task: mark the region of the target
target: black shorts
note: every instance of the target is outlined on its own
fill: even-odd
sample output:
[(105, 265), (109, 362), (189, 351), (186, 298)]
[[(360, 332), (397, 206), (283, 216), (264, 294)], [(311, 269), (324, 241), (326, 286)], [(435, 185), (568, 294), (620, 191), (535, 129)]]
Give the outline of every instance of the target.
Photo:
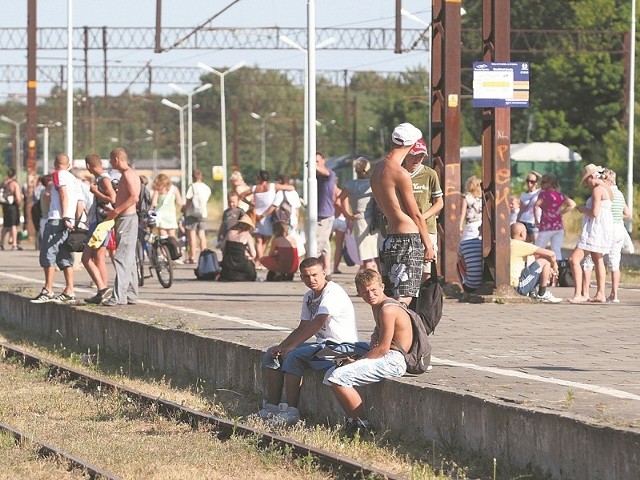
[(14, 203), (15, 204), (3, 204), (3, 227), (20, 226), (20, 213), (18, 205)]

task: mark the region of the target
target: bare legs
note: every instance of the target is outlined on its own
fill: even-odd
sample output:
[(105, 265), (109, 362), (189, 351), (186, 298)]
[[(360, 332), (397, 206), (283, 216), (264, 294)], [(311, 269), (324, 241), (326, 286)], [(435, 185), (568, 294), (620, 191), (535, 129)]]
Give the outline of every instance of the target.
[(344, 411), (347, 418), (364, 420), (364, 408), (362, 399), (356, 390), (351, 387), (346, 387), (334, 384), (331, 384), (331, 389)]

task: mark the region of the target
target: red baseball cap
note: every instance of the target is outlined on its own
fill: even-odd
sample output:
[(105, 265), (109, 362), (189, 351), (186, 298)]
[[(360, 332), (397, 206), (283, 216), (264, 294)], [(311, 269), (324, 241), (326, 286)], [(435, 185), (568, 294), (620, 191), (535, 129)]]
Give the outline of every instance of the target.
[(423, 139), (419, 139), (414, 145), (408, 153), (410, 155), (425, 155), (428, 153), (426, 144)]

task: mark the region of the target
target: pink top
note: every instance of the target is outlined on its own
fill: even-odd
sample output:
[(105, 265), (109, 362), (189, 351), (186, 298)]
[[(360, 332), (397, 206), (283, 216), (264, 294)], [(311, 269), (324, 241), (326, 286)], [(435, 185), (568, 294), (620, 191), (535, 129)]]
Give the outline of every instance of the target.
[(537, 199), (540, 201), (541, 215), (539, 226), (539, 231), (554, 231), (563, 229), (563, 224), (561, 210), (566, 198), (563, 193), (553, 190), (541, 190)]

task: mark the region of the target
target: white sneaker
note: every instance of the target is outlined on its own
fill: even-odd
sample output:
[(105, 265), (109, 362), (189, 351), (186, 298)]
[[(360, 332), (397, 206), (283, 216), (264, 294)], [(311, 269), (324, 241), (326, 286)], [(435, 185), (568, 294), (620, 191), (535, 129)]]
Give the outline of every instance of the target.
[(548, 289), (543, 295), (536, 295), (534, 298), (538, 301), (542, 302), (543, 303), (558, 303), (562, 302), (562, 299), (560, 298), (555, 297)]
[(274, 404), (269, 403), (265, 400), (263, 400), (262, 408), (259, 412), (259, 417), (264, 420), (268, 420), (279, 412), (279, 406)]
[(278, 406), (278, 412), (273, 415), (269, 420), (271, 423), (275, 424), (288, 425), (286, 426), (293, 425), (300, 421), (300, 416), (298, 408), (294, 407), (290, 407), (287, 403), (280, 403)]

